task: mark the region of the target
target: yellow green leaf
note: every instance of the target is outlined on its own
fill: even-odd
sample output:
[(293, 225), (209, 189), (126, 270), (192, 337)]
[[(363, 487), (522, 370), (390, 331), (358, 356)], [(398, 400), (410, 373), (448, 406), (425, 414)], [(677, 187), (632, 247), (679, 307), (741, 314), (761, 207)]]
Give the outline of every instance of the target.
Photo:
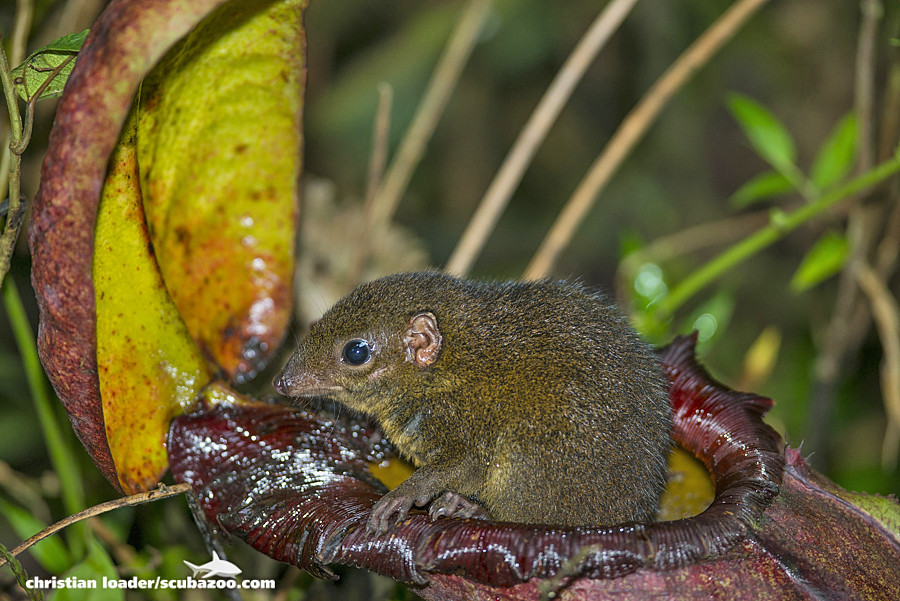
[(821, 236), (807, 253), (791, 280), (790, 285), (794, 292), (799, 293), (809, 289), (839, 272), (843, 266), (849, 250), (849, 243), (843, 235), (834, 231), (828, 231)]
[(855, 115), (851, 113), (840, 120), (823, 144), (817, 154), (810, 172), (810, 180), (820, 190), (826, 190), (842, 180), (849, 172), (852, 167), (856, 153), (857, 133), (857, 123)]
[(766, 171), (754, 177), (743, 185), (730, 197), (729, 202), (737, 207), (742, 208), (752, 203), (783, 194), (793, 190), (793, 184), (783, 175), (776, 171)]
[(782, 342), (782, 334), (778, 327), (770, 325), (763, 329), (757, 338), (748, 349), (743, 359), (742, 372), (737, 388), (741, 390), (757, 390), (767, 381), (776, 365)]
[(163, 58), (141, 86), (138, 143), (141, 184), (150, 233), (164, 280), (192, 336), (211, 362), (239, 383), (256, 375), (279, 345), (289, 320), (297, 212), (297, 186), (301, 164), (301, 103), (304, 80), (302, 12), (304, 0), (255, 1), (235, 0), (222, 6)]
[(735, 93), (729, 97), (729, 108), (743, 130), (750, 143), (759, 155), (781, 172), (797, 170), (794, 164), (796, 157), (796, 148), (792, 137), (787, 129), (770, 110), (758, 102), (744, 95)]
[(170, 420), (192, 404), (199, 389), (211, 379), (204, 360), (188, 332), (167, 290), (157, 266), (142, 208), (135, 148), (135, 119), (131, 117), (123, 130), (118, 146), (111, 157), (110, 168), (102, 193), (96, 227), (93, 275), (96, 305), (97, 364), (107, 439), (120, 483), (127, 494), (154, 487), (167, 468), (165, 442)]

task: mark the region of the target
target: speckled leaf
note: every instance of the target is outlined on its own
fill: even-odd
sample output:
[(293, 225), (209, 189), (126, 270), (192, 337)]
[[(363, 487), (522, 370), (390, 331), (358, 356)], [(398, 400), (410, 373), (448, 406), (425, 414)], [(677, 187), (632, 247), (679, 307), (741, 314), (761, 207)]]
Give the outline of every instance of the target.
[(274, 558), (302, 567), (321, 577), (332, 577), (328, 563), (360, 566), (414, 585), (421, 597), (438, 600), (536, 600), (549, 590), (571, 600), (613, 600), (739, 598), (770, 600), (803, 599), (866, 599), (892, 601), (900, 597), (900, 538), (889, 526), (900, 512), (896, 500), (887, 499), (877, 521), (864, 508), (847, 501), (837, 486), (810, 470), (796, 450), (780, 451), (780, 438), (760, 420), (771, 400), (732, 391), (710, 378), (693, 360), (694, 340), (682, 338), (661, 352), (675, 412), (674, 439), (706, 464), (716, 484), (716, 498), (707, 510), (695, 517), (646, 525), (628, 524), (611, 528), (568, 528), (440, 518), (434, 521), (418, 510), (384, 537), (367, 536), (364, 527), (368, 514), (384, 490), (368, 472), (369, 461), (382, 459), (391, 452), (372, 426), (271, 405), (222, 403), (174, 421), (168, 444), (175, 479), (191, 483), (209, 520)]
[(33, 259), (32, 278), (41, 316), (37, 347), (48, 376), (70, 417), (74, 430), (101, 471), (114, 486), (121, 488), (108, 441), (100, 393), (96, 349), (96, 319), (92, 271), (94, 231), (97, 209), (109, 159), (141, 78), (162, 55), (222, 0), (113, 0), (99, 17), (85, 41), (58, 107), (43, 165), (40, 188), (35, 199), (28, 237)]
[(11, 71), (16, 91), (26, 101), (32, 99), (40, 91), (38, 98), (46, 98), (56, 96), (62, 93), (66, 81), (74, 67), (76, 56), (89, 32), (86, 30), (81, 32), (68, 34), (33, 52), (22, 64)]
[(145, 207), (158, 260), (168, 287), (192, 335), (208, 357), (232, 379), (241, 382), (256, 375), (279, 345), (289, 319), (297, 210), (296, 188), (300, 170), (300, 122), (304, 42), (301, 18), (305, 0), (234, 0), (224, 5), (165, 57), (141, 87), (138, 150)]
[(107, 439), (120, 484), (125, 492), (132, 493), (154, 487), (168, 468), (164, 441), (171, 419), (192, 404), (198, 391), (210, 378), (204, 359), (189, 334), (162, 280), (148, 235), (141, 202), (135, 146), (136, 120), (131, 117), (123, 130), (119, 144), (111, 157), (109, 171), (101, 198), (95, 232), (93, 275), (96, 305), (96, 356)]

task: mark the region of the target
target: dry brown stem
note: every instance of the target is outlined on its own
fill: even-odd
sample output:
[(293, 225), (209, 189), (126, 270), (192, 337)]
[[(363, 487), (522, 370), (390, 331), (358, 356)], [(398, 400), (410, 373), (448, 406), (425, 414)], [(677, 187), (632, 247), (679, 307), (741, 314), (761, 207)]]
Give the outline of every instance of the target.
[[(159, 500), (182, 494), (190, 490), (190, 485), (186, 483), (171, 486), (161, 485), (156, 489), (102, 503), (86, 509), (57, 522), (31, 537), (10, 551), (12, 556), (16, 556), (34, 544), (70, 525), (118, 508), (142, 504)], [(0, 567), (6, 564), (6, 559), (0, 559)]]
[(597, 17), (559, 71), (529, 118), (495, 176), (447, 263), (446, 272), (457, 275), (466, 275), (490, 236), (529, 164), (590, 64), (630, 12), (637, 0), (612, 0)]
[(868, 299), (883, 351), (883, 358), (881, 368), (881, 384), (884, 405), (888, 423), (882, 447), (882, 470), (891, 471), (896, 466), (900, 447), (900, 312), (896, 300), (873, 268), (867, 265), (860, 265), (856, 270), (856, 275), (860, 288)]
[(659, 238), (637, 251), (625, 257), (618, 266), (616, 280), (620, 286), (631, 280), (641, 265), (663, 259), (670, 259), (696, 252), (708, 248), (731, 243), (758, 229), (769, 222), (770, 216), (768, 209), (730, 217), (717, 221), (699, 224)]
[(492, 5), (492, 0), (469, 0), (434, 71), (411, 124), (407, 130), (394, 157), (376, 196), (372, 209), (374, 233), (383, 232), (390, 221), (416, 167), (419, 163), (441, 115), (477, 40), (479, 33)]
[(767, 0), (738, 0), (696, 40), (668, 69), (627, 116), (593, 164), (565, 206), (524, 273), (524, 279), (538, 279), (549, 274), (560, 254), (568, 244), (581, 222), (624, 159), (643, 136), (672, 96), (689, 80), (694, 73), (708, 61)]
[[(7, 215), (0, 239), (0, 283), (7, 273), (21, 224), (24, 220), (25, 206), (20, 197), (21, 157), (22, 125), (17, 103), (18, 99), (12, 87), (9, 70), (17, 66), (24, 60), (28, 35), (33, 15), (33, 0), (18, 0), (12, 37), (9, 58), (0, 57), (0, 67), (3, 71), (4, 86), (3, 95), (6, 101), (9, 115), (9, 127), (3, 137), (2, 155), (0, 153), (0, 199), (9, 194)], [(31, 124), (26, 121), (25, 127), (30, 137)]]
[[(857, 270), (866, 263), (884, 218), (883, 207), (875, 204), (856, 203), (853, 207), (848, 218), (847, 235), (850, 248), (848, 260), (839, 280), (837, 297), (832, 315), (826, 327), (820, 350), (814, 365), (814, 380), (807, 448), (816, 456), (817, 468), (827, 469), (828, 454), (827, 449), (828, 431), (834, 404), (835, 391), (841, 372), (841, 367), (854, 348), (858, 348), (865, 332), (869, 330), (870, 316), (867, 305), (860, 296)], [(860, 25), (855, 62), (854, 107), (858, 124), (857, 159), (856, 174), (864, 173), (872, 168), (875, 156), (874, 89), (878, 25), (882, 15), (882, 7), (879, 0), (860, 0), (862, 19)]]
[[(17, 0), (17, 7), (11, 40), (9, 58), (10, 68), (15, 68), (25, 59), (26, 46), (33, 16), (33, 0)], [(8, 184), (10, 154), (11, 131), (7, 130), (3, 136), (3, 147), (0, 156), (0, 191), (6, 192)]]
[(365, 218), (362, 224), (362, 230), (356, 233), (356, 244), (348, 274), (348, 283), (355, 284), (360, 283), (367, 259), (371, 256), (372, 250), (374, 210), (377, 192), (381, 184), (387, 159), (390, 133), (390, 119), (393, 100), (393, 88), (383, 81), (378, 87), (379, 98), (373, 125), (373, 139), (368, 170), (364, 209)]
[(393, 99), (393, 88), (387, 82), (382, 82), (378, 87), (379, 98), (373, 125), (373, 140), (367, 176), (367, 185), (365, 197), (366, 212), (370, 213), (377, 193), (381, 184), (387, 159), (389, 143), (391, 114)]

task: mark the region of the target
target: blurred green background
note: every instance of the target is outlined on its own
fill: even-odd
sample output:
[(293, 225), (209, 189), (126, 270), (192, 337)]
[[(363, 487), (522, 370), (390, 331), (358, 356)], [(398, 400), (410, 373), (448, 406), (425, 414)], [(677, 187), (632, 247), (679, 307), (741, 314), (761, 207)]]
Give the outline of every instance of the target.
[[(773, 207), (789, 210), (804, 201), (791, 193), (738, 208), (730, 198), (745, 182), (770, 168), (751, 146), (727, 105), (733, 92), (744, 94), (770, 109), (796, 141), (799, 168), (808, 170), (833, 127), (854, 107), (861, 4), (842, 0), (785, 0), (769, 3), (674, 97), (599, 198), (553, 272), (608, 290), (640, 323), (648, 299), (663, 293), (707, 260), (766, 222)], [(816, 376), (834, 317), (841, 276), (837, 274), (799, 293), (789, 285), (803, 259), (825, 231), (844, 239), (852, 211), (848, 202), (790, 234), (708, 286), (661, 326), (644, 332), (655, 344), (700, 327), (702, 360), (722, 382), (776, 399), (768, 420), (793, 447), (801, 446), (813, 465), (847, 489), (900, 495), (900, 474), (895, 457), (881, 460), (886, 423), (880, 377), (882, 346), (871, 319), (845, 319), (852, 338), (838, 356), (836, 377), (824, 381)], [(592, 1), (498, 0), (394, 219), (419, 241), (434, 266), (443, 266), (508, 150), (549, 83), (603, 4)], [(306, 178), (327, 183), (340, 207), (362, 204), (380, 82), (393, 86), (391, 149), (396, 148), (464, 2), (457, 0), (312, 1), (307, 13), (308, 81), (305, 122)], [(627, 113), (678, 55), (733, 3), (726, 0), (685, 0), (677, 3), (643, 0), (587, 72), (541, 148), (472, 273), (480, 277), (518, 278), (561, 208)], [(61, 518), (57, 480), (52, 473), (8, 319), (0, 319), (0, 502), (30, 508), (42, 522)], [(146, 563), (205, 558), (197, 536), (186, 542), (183, 532), (192, 527), (180, 501), (169, 501), (158, 506), (121, 510), (104, 519), (111, 529), (110, 540), (126, 541)], [(898, 143), (883, 114), (898, 108), (889, 101), (891, 74), (897, 67), (900, 6), (889, 0), (878, 23), (873, 66), (877, 109), (869, 121), (891, 150)], [(37, 2), (29, 51), (67, 32), (87, 28), (104, 4), (96, 0)], [(734, 233), (714, 224), (691, 238), (697, 250), (655, 258), (627, 274), (617, 270), (626, 254), (693, 227), (743, 217)], [(40, 103), (32, 142), (25, 156), (23, 188), (29, 200), (35, 194), (54, 103)], [(896, 181), (864, 200), (881, 211), (866, 239), (890, 252), (900, 245), (887, 226), (898, 199)], [(80, 456), (91, 504), (114, 495), (72, 436), (71, 449)], [(29, 257), (22, 236), (12, 268), (36, 330), (36, 313), (29, 285)], [(0, 33), (7, 44), (17, 4), (6, 0), (0, 6)], [(3, 521), (0, 536), (4, 542), (22, 539)], [(336, 237), (334, 246), (352, 246), (355, 240)], [(255, 578), (279, 568), (258, 566)], [(853, 305), (867, 310), (864, 296)], [(316, 598), (317, 583), (304, 598)], [(885, 281), (896, 292), (896, 276)]]

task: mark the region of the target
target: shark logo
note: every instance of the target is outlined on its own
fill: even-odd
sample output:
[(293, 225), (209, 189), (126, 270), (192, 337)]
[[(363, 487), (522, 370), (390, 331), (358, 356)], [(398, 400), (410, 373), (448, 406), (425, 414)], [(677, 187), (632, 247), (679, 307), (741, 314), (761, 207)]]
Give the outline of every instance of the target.
[(224, 559), (220, 559), (215, 551), (213, 551), (213, 559), (210, 561), (199, 566), (193, 564), (185, 560), (184, 562), (193, 572), (193, 578), (199, 577), (204, 579), (216, 576), (221, 577), (233, 578), (243, 571), (232, 563)]

